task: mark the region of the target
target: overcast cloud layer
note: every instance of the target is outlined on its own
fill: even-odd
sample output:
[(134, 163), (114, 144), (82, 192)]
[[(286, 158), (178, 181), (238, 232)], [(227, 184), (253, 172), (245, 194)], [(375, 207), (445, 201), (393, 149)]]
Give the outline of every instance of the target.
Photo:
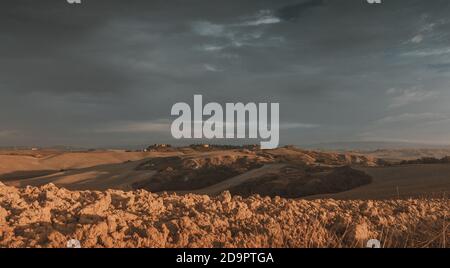
[(204, 102), (279, 102), (281, 113), (281, 144), (302, 144), (335, 141), (398, 141), (450, 144), (450, 0), (384, 0), (382, 5), (369, 5), (363, 0), (260, 0), (248, 1), (236, 0), (144, 1), (82, 0), (82, 5), (70, 5), (64, 0), (4, 0), (0, 9), (0, 146), (19, 145), (54, 145), (59, 144), (85, 146), (129, 145), (170, 141), (170, 110), (173, 104), (180, 101), (192, 103), (194, 94), (204, 94)]

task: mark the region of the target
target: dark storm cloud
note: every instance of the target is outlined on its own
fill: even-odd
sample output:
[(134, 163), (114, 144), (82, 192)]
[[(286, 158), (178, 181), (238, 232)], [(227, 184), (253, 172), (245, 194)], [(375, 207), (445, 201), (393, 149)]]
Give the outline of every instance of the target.
[(435, 64), (429, 64), (428, 67), (432, 69), (436, 70), (440, 72), (446, 72), (450, 71), (450, 63), (437, 63)]
[[(0, 145), (21, 144), (67, 144), (84, 145), (133, 144), (170, 141), (167, 127), (171, 106), (177, 101), (192, 102), (193, 93), (202, 93), (205, 101), (230, 102), (281, 102), (281, 122), (286, 126), (281, 133), (281, 143), (311, 143), (324, 141), (377, 139), (412, 140), (434, 139), (442, 143), (450, 127), (442, 122), (448, 113), (450, 63), (449, 2), (445, 0), (422, 1), (418, 0), (383, 1), (382, 5), (370, 5), (360, 0), (297, 0), (275, 1), (264, 0), (246, 1), (192, 0), (156, 1), (82, 0), (82, 5), (70, 5), (64, 0), (12, 0), (2, 2), (0, 10)], [(425, 121), (434, 127), (423, 128)], [(393, 121), (402, 128), (392, 128)]]
[(293, 20), (299, 18), (303, 13), (308, 11), (309, 10), (314, 8), (319, 7), (325, 4), (325, 0), (307, 0), (302, 2), (291, 5), (285, 6), (281, 8), (277, 11), (277, 15), (281, 18), (285, 20)]

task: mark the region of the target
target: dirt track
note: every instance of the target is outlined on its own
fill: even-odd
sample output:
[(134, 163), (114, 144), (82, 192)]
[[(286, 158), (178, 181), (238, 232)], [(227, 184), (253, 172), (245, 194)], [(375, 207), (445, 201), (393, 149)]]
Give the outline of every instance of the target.
[(49, 153), (41, 157), (23, 155), (0, 155), (0, 177), (6, 184), (14, 186), (24, 186), (28, 185), (35, 186), (51, 183), (70, 189), (77, 190), (98, 190), (115, 189), (130, 190), (133, 183), (148, 179), (154, 174), (154, 171), (136, 171), (135, 167), (150, 157), (173, 155), (178, 153), (138, 152), (122, 152), (107, 151), (103, 152)]
[(190, 193), (199, 194), (217, 194), (221, 192), (225, 191), (235, 186), (237, 186), (251, 179), (256, 178), (262, 175), (269, 173), (275, 173), (279, 171), (279, 169), (285, 166), (285, 164), (269, 164), (260, 168), (252, 170), (243, 174), (234, 177), (221, 182), (214, 185), (197, 190), (190, 191), (186, 192), (176, 192), (182, 194)]
[(132, 190), (131, 184), (149, 179), (157, 172), (148, 170), (135, 170), (135, 167), (142, 161), (135, 161), (126, 163), (102, 165), (98, 166), (79, 169), (60, 172), (44, 176), (27, 179), (9, 181), (8, 185), (20, 187), (24, 187), (28, 185), (33, 186), (39, 186), (44, 184), (53, 183), (65, 188), (73, 190), (87, 190), (91, 189), (100, 190), (115, 189), (128, 190)]

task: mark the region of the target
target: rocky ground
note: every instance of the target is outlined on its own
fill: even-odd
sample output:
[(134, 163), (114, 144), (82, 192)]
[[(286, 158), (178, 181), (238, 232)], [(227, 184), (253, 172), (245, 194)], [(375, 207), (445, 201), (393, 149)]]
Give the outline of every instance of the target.
[(446, 199), (430, 199), (367, 201), (339, 201), (324, 199), (310, 201), (252, 196), (246, 198), (231, 196), (227, 191), (215, 197), (189, 194), (182, 196), (171, 194), (156, 195), (144, 190), (125, 192), (117, 190), (100, 191), (69, 191), (50, 184), (39, 187), (14, 188), (0, 184), (0, 247), (65, 247), (69, 239), (78, 239), (83, 247), (357, 247), (364, 246), (367, 240), (373, 238), (380, 239), (383, 247), (450, 247), (448, 227), (450, 220), (447, 214), (450, 209), (450, 201)]

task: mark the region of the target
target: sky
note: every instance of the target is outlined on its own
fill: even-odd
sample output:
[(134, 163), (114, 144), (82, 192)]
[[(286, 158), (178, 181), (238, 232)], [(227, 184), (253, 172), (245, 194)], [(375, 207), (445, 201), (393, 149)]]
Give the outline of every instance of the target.
[[(0, 146), (48, 146), (57, 145), (90, 146), (130, 145), (172, 142), (170, 125), (174, 117), (170, 115), (172, 105), (178, 102), (193, 103), (193, 94), (202, 94), (205, 102), (246, 102), (267, 103), (276, 102), (280, 104), (280, 144), (306, 144), (345, 141), (378, 141), (450, 144), (450, 0), (383, 0), (381, 4), (369, 4), (364, 0), (187, 0), (158, 1), (82, 0), (81, 4), (69, 4), (64, 0), (4, 0), (0, 6)], [(177, 142), (194, 143), (190, 140)]]

